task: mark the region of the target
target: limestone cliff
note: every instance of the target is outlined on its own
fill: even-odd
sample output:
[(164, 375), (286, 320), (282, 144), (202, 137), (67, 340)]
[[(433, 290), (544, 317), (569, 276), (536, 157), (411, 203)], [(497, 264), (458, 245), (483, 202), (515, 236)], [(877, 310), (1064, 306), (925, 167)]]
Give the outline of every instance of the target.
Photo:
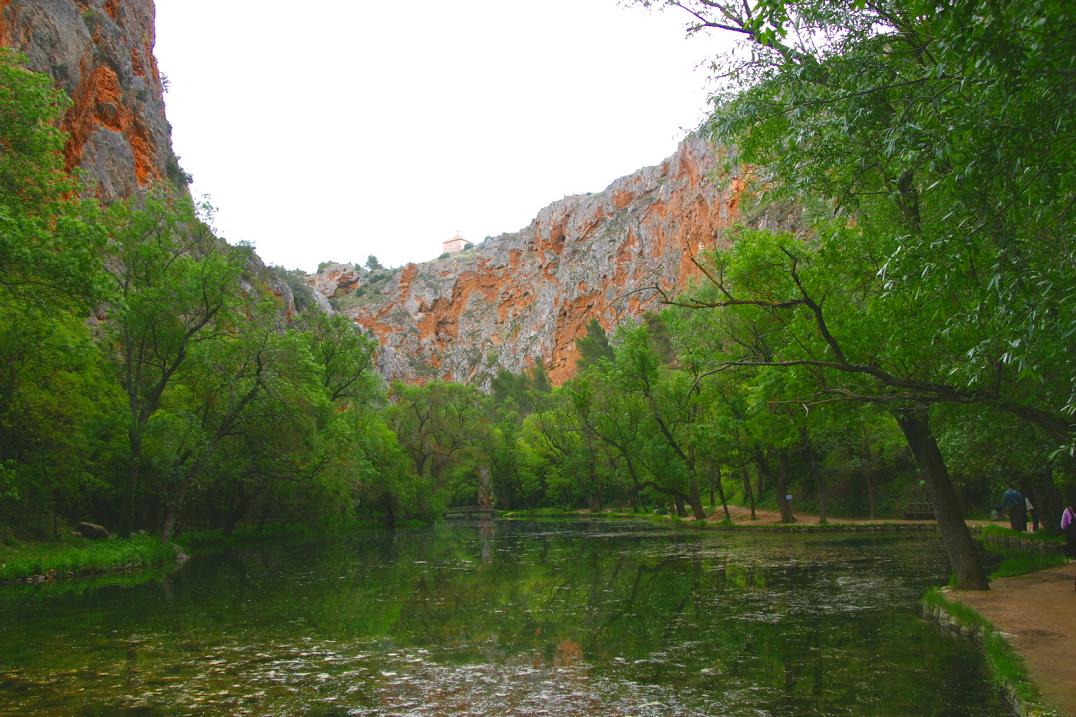
[(351, 265), (330, 265), (307, 279), (314, 290), (333, 301), (336, 308), (376, 335), (382, 344), (381, 366), (387, 377), (414, 380), (436, 377), (484, 383), (501, 367), (520, 372), (541, 356), (554, 382), (561, 383), (573, 374), (578, 354), (575, 344), (593, 316), (608, 330), (626, 317), (635, 317), (656, 306), (657, 295), (646, 287), (681, 288), (698, 273), (691, 256), (724, 240), (722, 232), (737, 216), (744, 181), (735, 175), (715, 180), (719, 152), (700, 136), (690, 136), (666, 161), (617, 180), (601, 193), (571, 196), (547, 206), (524, 230), (488, 239), (474, 248), (443, 258), (389, 272), (367, 271)]
[[(68, 169), (82, 168), (89, 183), (88, 190), (105, 202), (129, 197), (159, 182), (168, 182), (185, 193), (189, 179), (179, 165), (171, 144), (171, 127), (165, 115), (164, 85), (153, 51), (155, 40), (155, 6), (153, 0), (0, 0), (0, 46), (14, 48), (27, 56), (29, 69), (48, 74), (72, 101), (61, 123), (69, 138), (64, 152)], [(285, 313), (295, 311), (290, 287), (253, 255), (244, 282), (248, 291), (263, 287), (276, 294)]]
[[(665, 162), (617, 180), (603, 192), (565, 198), (544, 208), (530, 225), (517, 233), (505, 234), (447, 258), (394, 270), (369, 271), (350, 265), (331, 265), (307, 281), (319, 299), (331, 299), (335, 307), (375, 334), (382, 342), (381, 365), (387, 377), (411, 380), (438, 377), (485, 383), (500, 367), (521, 371), (541, 356), (556, 383), (572, 375), (577, 357), (575, 342), (593, 316), (607, 328), (656, 306), (656, 296), (646, 287), (680, 288), (696, 274), (691, 255), (722, 240), (722, 230), (736, 218), (743, 184), (735, 175), (714, 181), (717, 153), (705, 140), (692, 135)], [(61, 124), (71, 136), (65, 151), (68, 166), (85, 170), (94, 193), (105, 202), (132, 195), (162, 180), (186, 191), (187, 180), (173, 153), (164, 103), (164, 85), (153, 54), (155, 9), (152, 0), (0, 0), (0, 43), (26, 53), (31, 69), (48, 73), (73, 101)], [(287, 315), (296, 307), (286, 276), (267, 270), (255, 256), (248, 271), (247, 287), (274, 291)]]
[(153, 53), (155, 38), (155, 9), (152, 0), (0, 0), (0, 43), (25, 53), (30, 69), (49, 74), (73, 101), (61, 124), (70, 136), (65, 152), (68, 168), (83, 167), (98, 197), (106, 201), (128, 196), (158, 180), (168, 180), (185, 189), (185, 178), (172, 151), (169, 125), (165, 116), (162, 79)]

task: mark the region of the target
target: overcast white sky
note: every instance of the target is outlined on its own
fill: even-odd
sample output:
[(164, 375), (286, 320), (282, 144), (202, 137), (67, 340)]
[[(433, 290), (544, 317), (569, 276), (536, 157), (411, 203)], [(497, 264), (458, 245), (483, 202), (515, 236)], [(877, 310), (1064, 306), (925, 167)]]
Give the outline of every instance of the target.
[(251, 241), (266, 262), (311, 271), (321, 260), (363, 261), (372, 253), (388, 266), (435, 258), (457, 229), (471, 241), (524, 227), (542, 207), (568, 194), (602, 190), (617, 177), (661, 161), (706, 114), (706, 72), (695, 67), (715, 51), (718, 37), (684, 39), (682, 17), (622, 7), (614, 0), (423, 0), (378, 2), (366, 0), (157, 0), (157, 57), (171, 84), (165, 101), (182, 167), (194, 176), (194, 195), (208, 194), (218, 208), (217, 227), (229, 241)]

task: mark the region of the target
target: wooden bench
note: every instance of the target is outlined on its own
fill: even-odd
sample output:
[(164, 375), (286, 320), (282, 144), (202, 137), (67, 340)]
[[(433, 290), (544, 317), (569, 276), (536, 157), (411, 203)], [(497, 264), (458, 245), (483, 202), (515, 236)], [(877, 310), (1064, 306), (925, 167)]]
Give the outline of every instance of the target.
[(914, 502), (908, 504), (903, 512), (903, 518), (906, 520), (935, 520), (935, 514), (932, 505), (928, 502)]

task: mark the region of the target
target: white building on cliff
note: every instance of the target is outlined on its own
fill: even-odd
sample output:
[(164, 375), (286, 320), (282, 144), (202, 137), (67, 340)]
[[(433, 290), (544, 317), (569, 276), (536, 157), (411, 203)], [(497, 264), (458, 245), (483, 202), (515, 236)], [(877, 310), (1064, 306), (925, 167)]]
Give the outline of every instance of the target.
[(452, 254), (457, 253), (471, 246), (471, 243), (466, 240), (457, 232), (452, 238), (443, 242), (443, 251), (448, 254)]

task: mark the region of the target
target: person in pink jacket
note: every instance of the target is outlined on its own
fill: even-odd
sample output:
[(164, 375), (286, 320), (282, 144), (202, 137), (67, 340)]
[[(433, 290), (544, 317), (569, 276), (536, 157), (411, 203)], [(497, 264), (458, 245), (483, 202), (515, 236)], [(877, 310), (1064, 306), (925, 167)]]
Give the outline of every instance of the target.
[(1073, 506), (1074, 501), (1070, 501), (1068, 505), (1063, 512), (1060, 525), (1061, 531), (1066, 539), (1066, 544), (1064, 550), (1065, 554), (1071, 557), (1076, 557), (1076, 510)]

